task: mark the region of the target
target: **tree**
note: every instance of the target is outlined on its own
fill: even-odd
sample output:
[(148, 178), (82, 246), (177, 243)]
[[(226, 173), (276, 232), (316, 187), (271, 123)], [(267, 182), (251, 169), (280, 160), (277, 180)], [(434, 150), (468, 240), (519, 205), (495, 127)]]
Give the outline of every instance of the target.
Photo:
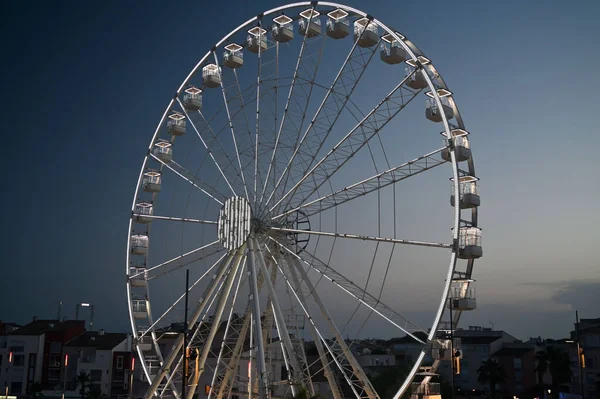
[(381, 399), (392, 399), (408, 375), (408, 368), (401, 366), (396, 366), (394, 367), (382, 367), (381, 372), (373, 376), (369, 376), (372, 386), (379, 395)]
[(90, 375), (84, 371), (81, 371), (77, 376), (75, 379), (76, 383), (76, 384), (79, 388), (81, 397), (81, 399), (85, 399), (85, 397), (86, 389), (89, 388), (91, 380)]
[(546, 350), (548, 361), (548, 369), (552, 378), (552, 394), (555, 399), (559, 397), (560, 386), (571, 381), (571, 366), (568, 353), (557, 348), (553, 347), (548, 347)]
[(536, 364), (535, 371), (537, 375), (537, 382), (539, 386), (543, 389), (544, 384), (543, 379), (544, 374), (548, 371), (548, 367), (549, 363), (548, 355), (546, 351), (540, 351), (535, 354), (536, 362), (538, 363)]
[(300, 387), (297, 392), (294, 396), (293, 398), (296, 399), (318, 399), (320, 398), (319, 394), (310, 395), (306, 388), (302, 387)]
[(495, 396), (496, 388), (497, 384), (503, 383), (506, 378), (506, 373), (503, 367), (499, 363), (492, 359), (487, 360), (482, 362), (481, 366), (478, 369), (478, 381), (482, 384), (489, 384), (490, 390), (492, 397)]

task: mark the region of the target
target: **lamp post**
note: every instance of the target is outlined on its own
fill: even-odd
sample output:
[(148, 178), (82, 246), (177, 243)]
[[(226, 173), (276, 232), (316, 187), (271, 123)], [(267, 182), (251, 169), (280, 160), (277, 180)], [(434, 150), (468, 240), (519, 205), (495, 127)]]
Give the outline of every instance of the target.
[(89, 303), (81, 303), (76, 305), (75, 321), (79, 319), (79, 310), (81, 307), (90, 308), (90, 323), (89, 325), (90, 331), (93, 331), (93, 327), (94, 309), (94, 305), (93, 305)]
[(7, 380), (5, 384), (5, 399), (8, 399), (9, 387), (10, 380), (10, 376), (9, 367), (11, 366), (13, 359), (13, 353), (11, 350), (9, 353), (8, 364), (9, 362), (7, 369)]
[(68, 354), (65, 354), (64, 361), (64, 371), (63, 382), (62, 399), (66, 398), (65, 397), (66, 386), (67, 376), (68, 357)]
[(583, 369), (585, 368), (583, 350), (580, 345), (579, 319), (577, 309), (575, 313), (576, 315), (576, 322), (575, 326), (576, 338), (576, 347), (578, 360), (580, 379), (580, 383), (581, 395), (582, 399), (585, 399), (585, 393), (584, 382)]

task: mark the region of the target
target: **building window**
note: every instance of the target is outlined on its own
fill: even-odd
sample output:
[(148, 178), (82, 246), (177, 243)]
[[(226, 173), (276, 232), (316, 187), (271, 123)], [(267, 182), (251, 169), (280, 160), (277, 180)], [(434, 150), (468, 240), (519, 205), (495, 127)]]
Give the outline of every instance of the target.
[(60, 380), (60, 369), (49, 369), (48, 372), (48, 381), (51, 382), (56, 382)]
[(17, 353), (23, 353), (24, 351), (24, 346), (11, 346), (9, 349), (10, 352)]
[(61, 364), (61, 357), (63, 357), (59, 354), (53, 354), (49, 356), (49, 367), (56, 367), (60, 368)]
[(116, 363), (116, 368), (119, 370), (123, 369), (124, 357), (122, 356), (117, 356)]
[(513, 358), (513, 365), (515, 370), (520, 370), (522, 367), (522, 359), (520, 358)]
[(90, 373), (90, 379), (92, 383), (96, 382), (100, 382), (102, 377), (102, 370), (91, 370)]
[(13, 358), (13, 366), (18, 367), (23, 367), (25, 362), (24, 363), (25, 356), (23, 355), (14, 355)]
[(20, 382), (11, 382), (10, 386), (10, 390), (9, 394), (11, 394), (14, 396), (20, 395), (22, 392), (22, 382), (18, 381)]

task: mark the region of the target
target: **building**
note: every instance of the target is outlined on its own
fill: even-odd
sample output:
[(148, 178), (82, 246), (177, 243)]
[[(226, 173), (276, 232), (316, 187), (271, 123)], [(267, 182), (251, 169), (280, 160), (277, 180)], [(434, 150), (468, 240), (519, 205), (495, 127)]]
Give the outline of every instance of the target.
[[(503, 331), (492, 330), (491, 328), (485, 328), (478, 326), (471, 326), (467, 329), (458, 329), (454, 331), (454, 337), (460, 339), (460, 348), (462, 351), (462, 358), (460, 362), (460, 374), (454, 375), (454, 383), (455, 387), (464, 391), (480, 390), (487, 391), (489, 387), (482, 385), (478, 382), (478, 370), (482, 363), (492, 357), (492, 355), (502, 349), (504, 345), (519, 342), (517, 338)], [(443, 361), (437, 371), (447, 380), (451, 380), (451, 369), (449, 361)]]
[[(573, 344), (570, 348), (570, 357), (572, 369), (572, 373), (571, 392), (577, 394), (581, 395), (582, 385), (585, 392), (585, 398), (596, 398), (600, 396), (599, 386), (600, 380), (600, 318), (593, 319), (580, 319), (579, 326), (575, 325), (575, 330), (571, 332), (571, 341), (576, 341), (577, 337), (577, 327), (579, 327), (579, 338), (580, 346), (583, 352), (584, 368), (580, 369), (579, 359), (577, 352), (577, 346)], [(581, 370), (584, 374), (582, 379)]]
[[(123, 333), (107, 333), (101, 330), (96, 332), (89, 331), (83, 333), (67, 342), (64, 347), (64, 355), (68, 356), (68, 364), (66, 370), (62, 374), (62, 380), (68, 394), (78, 396), (78, 389), (75, 379), (81, 372), (90, 375), (90, 391), (94, 391), (109, 397), (117, 397), (121, 395), (127, 395), (129, 391), (130, 375), (132, 363), (132, 343), (130, 335)], [(62, 386), (58, 389), (59, 393), (63, 391)]]
[(536, 353), (541, 348), (529, 343), (511, 343), (502, 345), (502, 348), (492, 354), (491, 358), (495, 359), (503, 368), (507, 374), (504, 383), (500, 384), (499, 390), (509, 397), (518, 397), (527, 396), (527, 394), (533, 392), (537, 383), (535, 374), (536, 364)]
[(9, 394), (14, 396), (30, 394), (33, 382), (40, 383), (43, 389), (52, 389), (60, 383), (63, 347), (66, 342), (85, 331), (85, 321), (73, 320), (39, 320), (34, 318), (32, 322), (8, 332), (0, 349), (0, 356), (2, 360), (2, 366), (0, 372), (0, 384), (8, 387)]

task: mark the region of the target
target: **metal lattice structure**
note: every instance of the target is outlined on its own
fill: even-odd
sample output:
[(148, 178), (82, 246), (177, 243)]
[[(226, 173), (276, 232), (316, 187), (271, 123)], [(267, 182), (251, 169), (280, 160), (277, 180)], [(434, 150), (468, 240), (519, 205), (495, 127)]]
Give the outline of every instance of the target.
[[(482, 256), (481, 231), (478, 225), (479, 190), (468, 133), (453, 96), (430, 59), (396, 30), (361, 10), (330, 2), (299, 2), (267, 11), (237, 27), (205, 54), (177, 90), (159, 122), (143, 162), (132, 205), (126, 260), (128, 307), (137, 352), (148, 388), (144, 398), (155, 396), (190, 399), (202, 389), (209, 399), (238, 397), (279, 398), (295, 396), (301, 388), (333, 397), (380, 398), (357, 356), (355, 343), (345, 338), (353, 327), (357, 336), (375, 320), (394, 334), (404, 334), (417, 351), (409, 374), (394, 397), (398, 399), (410, 389), (416, 396), (440, 396), (431, 378), (443, 360), (453, 360), (456, 343), (451, 336), (463, 312), (476, 308), (472, 278), (474, 261)], [(441, 266), (430, 271), (439, 300), (428, 304), (429, 316), (414, 321), (415, 310), (405, 303), (395, 285), (403, 282), (394, 276), (403, 262)], [(187, 293), (181, 290), (181, 274), (186, 268), (195, 274)], [(450, 179), (451, 197), (435, 190)], [(440, 331), (445, 317), (450, 322), (449, 335)], [(415, 211), (443, 198), (432, 210)], [(419, 111), (418, 96), (426, 100), (425, 112)], [(311, 356), (305, 351), (308, 340), (315, 349)], [(401, 216), (421, 215), (411, 223)], [(184, 299), (191, 301), (185, 316)], [(418, 195), (409, 202), (407, 191)]]

